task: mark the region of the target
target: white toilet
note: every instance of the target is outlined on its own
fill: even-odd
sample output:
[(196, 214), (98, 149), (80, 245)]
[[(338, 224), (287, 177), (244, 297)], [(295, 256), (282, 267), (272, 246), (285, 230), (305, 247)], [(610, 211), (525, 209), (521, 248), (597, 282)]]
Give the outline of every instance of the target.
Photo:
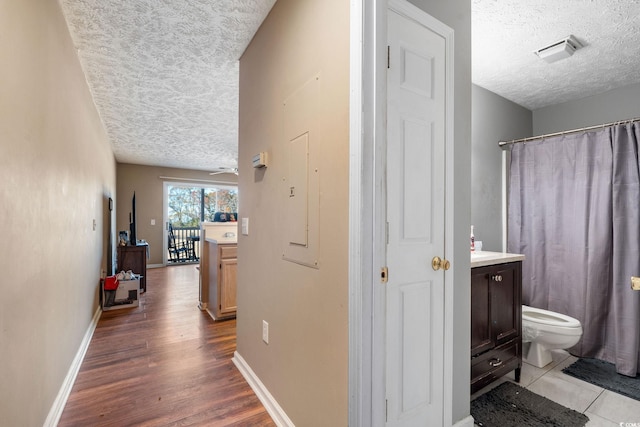
[(559, 313), (523, 305), (522, 308), (522, 339), (523, 343), (530, 343), (529, 348), (523, 345), (523, 360), (528, 363), (541, 368), (551, 362), (552, 358), (550, 350), (557, 349), (566, 349), (571, 347), (578, 343), (583, 333), (581, 323), (576, 319)]

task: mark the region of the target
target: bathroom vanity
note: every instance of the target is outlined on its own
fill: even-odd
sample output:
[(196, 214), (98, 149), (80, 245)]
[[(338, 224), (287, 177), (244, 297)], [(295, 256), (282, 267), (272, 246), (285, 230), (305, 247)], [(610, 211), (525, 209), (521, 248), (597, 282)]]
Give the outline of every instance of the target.
[(492, 252), (472, 252), (471, 257), (471, 393), (474, 393), (509, 372), (515, 369), (515, 380), (519, 382), (522, 363), (521, 306), (522, 262), (524, 255)]

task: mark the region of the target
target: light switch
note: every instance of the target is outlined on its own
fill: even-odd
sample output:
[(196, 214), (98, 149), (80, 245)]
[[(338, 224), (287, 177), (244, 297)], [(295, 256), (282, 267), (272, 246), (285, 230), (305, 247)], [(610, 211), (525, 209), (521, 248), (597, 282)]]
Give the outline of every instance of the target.
[(155, 227), (156, 223), (155, 219), (151, 219), (150, 223), (153, 227), (154, 225)]
[(241, 225), (242, 231), (242, 235), (248, 235), (249, 233), (249, 218), (242, 218)]
[(636, 277), (632, 276), (631, 279), (631, 288), (634, 290), (640, 290), (640, 277)]

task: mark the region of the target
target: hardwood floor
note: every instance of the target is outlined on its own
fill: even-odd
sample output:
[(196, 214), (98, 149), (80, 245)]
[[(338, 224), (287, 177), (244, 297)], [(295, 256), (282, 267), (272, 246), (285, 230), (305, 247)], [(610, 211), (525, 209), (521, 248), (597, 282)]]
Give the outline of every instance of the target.
[(235, 319), (216, 322), (197, 308), (198, 294), (198, 273), (194, 265), (188, 265), (147, 270), (147, 292), (141, 296), (140, 307), (103, 312), (60, 420), (58, 426), (181, 426), (196, 425), (219, 426), (275, 426), (264, 408), (231, 360), (236, 347)]

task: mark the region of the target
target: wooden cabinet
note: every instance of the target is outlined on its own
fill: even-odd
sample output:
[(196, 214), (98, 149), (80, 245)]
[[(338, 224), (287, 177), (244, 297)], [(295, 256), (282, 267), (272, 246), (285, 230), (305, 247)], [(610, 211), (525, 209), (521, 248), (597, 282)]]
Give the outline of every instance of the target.
[(515, 380), (519, 383), (522, 361), (521, 318), (521, 261), (474, 268), (471, 269), (471, 394), (475, 392), (498, 378), (515, 369)]
[(131, 270), (135, 274), (141, 275), (140, 282), (140, 288), (142, 292), (146, 292), (146, 281), (147, 259), (147, 254), (148, 244), (139, 244), (137, 245), (117, 246), (117, 261), (118, 266), (117, 268), (118, 272)]
[(237, 253), (237, 244), (220, 244), (211, 242), (207, 242), (209, 259), (208, 266), (208, 278), (209, 282), (207, 311), (216, 320), (232, 317), (236, 315)]

